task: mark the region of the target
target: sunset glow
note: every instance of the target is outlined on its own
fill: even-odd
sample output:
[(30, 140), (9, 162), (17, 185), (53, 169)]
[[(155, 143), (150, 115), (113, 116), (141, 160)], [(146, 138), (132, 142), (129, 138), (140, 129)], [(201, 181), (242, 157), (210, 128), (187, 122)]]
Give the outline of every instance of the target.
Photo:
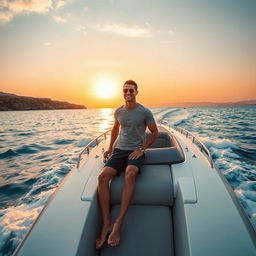
[(235, 0), (215, 1), (202, 1), (192, 0), (185, 3), (178, 0), (165, 1), (161, 0), (99, 1), (63, 0), (35, 1), (14, 0), (12, 1), (0, 1), (0, 91), (28, 96), (50, 98), (84, 105), (89, 108), (100, 107), (117, 107), (123, 103), (122, 84), (129, 79), (135, 80), (139, 86), (138, 101), (148, 106), (167, 106), (174, 102), (229, 102), (256, 99), (256, 29), (256, 0), (243, 1)]
[(120, 88), (119, 81), (113, 76), (106, 76), (102, 75), (104, 76), (100, 76), (93, 82), (93, 86), (94, 92), (96, 97), (103, 99), (109, 99), (113, 98), (118, 95), (119, 89)]

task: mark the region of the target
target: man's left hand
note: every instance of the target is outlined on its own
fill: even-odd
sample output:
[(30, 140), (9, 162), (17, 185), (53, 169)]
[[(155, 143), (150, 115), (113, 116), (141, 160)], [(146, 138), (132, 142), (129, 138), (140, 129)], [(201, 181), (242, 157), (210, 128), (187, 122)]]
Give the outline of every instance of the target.
[(139, 149), (137, 149), (131, 153), (128, 157), (129, 160), (137, 159), (144, 154), (143, 153), (140, 149)]

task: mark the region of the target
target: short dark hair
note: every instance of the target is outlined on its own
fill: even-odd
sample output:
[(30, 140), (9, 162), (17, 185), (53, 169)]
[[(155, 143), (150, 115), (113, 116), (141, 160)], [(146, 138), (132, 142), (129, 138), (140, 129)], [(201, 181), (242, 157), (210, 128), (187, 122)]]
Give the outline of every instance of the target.
[(127, 84), (134, 85), (137, 92), (138, 87), (136, 82), (132, 80), (127, 80), (124, 84), (124, 85)]

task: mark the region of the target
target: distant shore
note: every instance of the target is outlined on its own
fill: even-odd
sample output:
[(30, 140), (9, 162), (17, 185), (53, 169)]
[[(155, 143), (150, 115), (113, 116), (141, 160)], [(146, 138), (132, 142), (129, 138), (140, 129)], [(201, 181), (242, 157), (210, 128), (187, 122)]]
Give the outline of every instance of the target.
[(152, 107), (201, 107), (206, 106), (204, 107), (217, 106), (256, 106), (256, 100), (249, 100), (247, 101), (229, 102), (178, 102), (168, 103), (156, 104), (150, 106)]
[(39, 98), (23, 96), (19, 96), (19, 95), (0, 92), (0, 111), (4, 111), (25, 110), (47, 110), (68, 109), (85, 109), (87, 108), (83, 105), (74, 104), (67, 102), (63, 101), (59, 101), (53, 100), (49, 98)]

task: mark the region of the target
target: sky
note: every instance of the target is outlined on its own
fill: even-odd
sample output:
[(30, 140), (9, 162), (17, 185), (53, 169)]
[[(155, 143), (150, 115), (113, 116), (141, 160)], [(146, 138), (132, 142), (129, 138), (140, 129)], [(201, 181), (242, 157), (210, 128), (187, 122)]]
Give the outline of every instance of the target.
[(256, 99), (256, 0), (250, 0), (132, 0), (0, 0), (0, 91), (21, 95), (48, 98), (67, 101), (91, 107), (116, 107), (123, 103), (122, 84), (130, 78), (138, 83), (138, 102), (148, 106), (160, 106), (176, 102), (226, 102)]

